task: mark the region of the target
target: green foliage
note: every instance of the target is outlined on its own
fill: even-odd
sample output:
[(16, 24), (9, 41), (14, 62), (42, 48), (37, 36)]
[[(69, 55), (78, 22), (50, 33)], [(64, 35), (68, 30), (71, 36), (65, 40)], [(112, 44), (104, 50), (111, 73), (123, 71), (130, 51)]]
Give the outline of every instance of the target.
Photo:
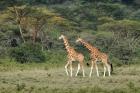
[(140, 20), (140, 9), (132, 13), (130, 18), (136, 20)]
[(97, 19), (99, 20), (98, 21), (99, 25), (107, 23), (114, 22), (115, 20), (113, 18), (109, 17), (101, 17)]
[[(39, 43), (46, 52), (46, 48), (47, 50), (50, 42), (52, 43), (52, 47), (49, 48), (53, 53), (49, 55), (53, 56), (57, 56), (56, 61), (58, 58), (57, 64), (59, 64), (59, 60), (63, 61), (65, 60), (60, 57), (64, 56), (62, 52), (57, 50), (65, 50), (62, 48), (63, 44), (58, 41), (58, 37), (62, 34), (65, 34), (70, 40), (70, 44), (75, 47), (75, 39), (79, 36), (89, 40), (89, 41), (103, 52), (108, 53), (113, 59), (117, 60), (118, 64), (122, 64), (121, 61), (127, 62), (132, 61), (139, 58), (139, 49), (140, 43), (139, 38), (140, 40), (140, 36), (139, 5), (139, 0), (12, 0), (14, 1), (8, 0), (0, 0), (1, 7), (0, 5), (1, 10), (0, 21), (0, 48), (1, 53), (5, 50), (4, 55), (10, 47), (7, 47), (7, 44), (4, 44), (4, 42), (11, 41), (12, 38), (18, 38), (22, 42), (22, 37), (25, 42), (31, 41)], [(24, 45), (22, 44), (14, 50), (20, 51), (22, 56), (28, 56), (27, 53), (24, 54), (22, 49), (17, 49)], [(79, 46), (78, 47), (80, 51), (87, 56), (88, 52)], [(55, 60), (49, 57), (49, 61), (53, 63)], [(53, 51), (56, 51), (63, 56), (59, 56)], [(26, 62), (29, 61), (30, 57), (26, 59), (22, 59)], [(16, 9), (19, 15), (17, 17)]]
[[(128, 62), (128, 60), (132, 60), (133, 57), (136, 56), (135, 54), (137, 50), (139, 45), (140, 33), (139, 28), (140, 30), (140, 23), (136, 21), (124, 20), (120, 21), (116, 21), (108, 23), (102, 24), (104, 25), (99, 26), (99, 30), (106, 31), (106, 33), (109, 32), (111, 32), (113, 37), (112, 36), (111, 41), (114, 41), (109, 44), (102, 44), (105, 45), (109, 46), (109, 50), (108, 51), (112, 52), (113, 55), (121, 60), (126, 61), (124, 62)], [(105, 41), (106, 39), (104, 38), (103, 40)]]
[(30, 4), (34, 4), (35, 3), (36, 4), (37, 3), (50, 5), (53, 4), (61, 4), (67, 1), (70, 1), (68, 0), (23, 0), (29, 2)]
[(120, 21), (115, 21), (111, 23), (107, 23), (100, 26), (99, 25), (99, 30), (110, 31), (133, 31), (134, 32), (139, 30), (140, 28), (140, 23), (138, 21), (126, 20), (122, 20)]
[(47, 56), (46, 61), (48, 64), (52, 64), (54, 67), (54, 65), (58, 66), (62, 66), (62, 64), (65, 64), (67, 60), (65, 59), (67, 59), (66, 52), (62, 50), (60, 50), (58, 48), (57, 53), (55, 49), (55, 51), (53, 50), (47, 51), (49, 52), (45, 55)]
[(10, 51), (10, 55), (13, 59), (14, 57), (16, 61), (21, 63), (34, 62), (44, 62), (46, 59), (46, 57), (44, 53), (41, 49), (42, 49), (40, 45), (40, 44), (25, 43), (24, 43), (18, 47), (14, 48), (13, 47)]
[(119, 19), (120, 20), (128, 17), (132, 11), (132, 8), (126, 6), (126, 5), (118, 3), (106, 3), (101, 2), (97, 3), (97, 9), (98, 13), (97, 11), (98, 15), (100, 14), (100, 16), (108, 16), (113, 17), (113, 18), (118, 20)]
[(99, 31), (96, 35), (96, 37), (93, 43), (102, 51), (107, 52), (105, 53), (109, 52), (107, 53), (112, 52), (110, 50), (112, 46), (113, 41), (113, 37), (111, 32), (103, 32)]

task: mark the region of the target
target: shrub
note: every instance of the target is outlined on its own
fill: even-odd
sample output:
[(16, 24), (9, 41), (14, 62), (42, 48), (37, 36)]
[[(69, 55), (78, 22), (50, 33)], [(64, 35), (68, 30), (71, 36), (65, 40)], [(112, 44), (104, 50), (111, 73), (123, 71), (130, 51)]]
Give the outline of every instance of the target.
[(21, 63), (32, 62), (41, 62), (45, 61), (46, 57), (45, 59), (45, 55), (44, 52), (40, 49), (42, 49), (40, 45), (39, 44), (25, 43), (19, 46), (20, 47), (12, 48), (10, 51), (10, 55), (13, 59), (14, 57), (16, 61)]
[(140, 20), (140, 9), (136, 11), (131, 14), (131, 19)]
[[(132, 60), (136, 57), (136, 54), (137, 50), (139, 47), (140, 31), (139, 32), (140, 26), (139, 22), (135, 21), (127, 20), (122, 20), (120, 21), (113, 22), (109, 23), (106, 23), (100, 26), (99, 25), (99, 30), (108, 32), (112, 32), (112, 37), (111, 42), (112, 40), (111, 44), (108, 43), (110, 52), (116, 57), (123, 61), (125, 63), (126, 63)], [(100, 42), (102, 41), (106, 42), (109, 40), (107, 40), (102, 36), (100, 40)], [(102, 43), (102, 45), (105, 45), (105, 43)], [(100, 45), (101, 47), (101, 44)]]
[(101, 25), (105, 23), (109, 23), (114, 21), (115, 20), (111, 17), (100, 17), (98, 20), (98, 24)]

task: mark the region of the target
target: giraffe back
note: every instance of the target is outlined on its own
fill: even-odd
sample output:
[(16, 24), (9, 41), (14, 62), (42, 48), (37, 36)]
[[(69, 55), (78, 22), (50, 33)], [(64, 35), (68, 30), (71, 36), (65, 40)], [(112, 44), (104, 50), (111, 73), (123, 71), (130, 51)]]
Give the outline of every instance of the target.
[(69, 48), (67, 52), (68, 52), (68, 58), (73, 60), (74, 61), (83, 61), (84, 59), (84, 58), (83, 54), (76, 52), (74, 48), (70, 47)]

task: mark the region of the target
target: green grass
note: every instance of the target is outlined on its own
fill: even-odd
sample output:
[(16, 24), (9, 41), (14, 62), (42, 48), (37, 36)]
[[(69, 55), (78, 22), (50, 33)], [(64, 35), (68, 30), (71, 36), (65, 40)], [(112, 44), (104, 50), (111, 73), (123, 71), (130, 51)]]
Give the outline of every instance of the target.
[[(60, 66), (51, 65), (53, 64), (43, 63), (37, 64), (33, 63), (27, 64), (18, 64), (14, 62), (10, 62), (12, 63), (4, 63), (0, 64), (0, 93), (140, 93), (140, 74), (140, 70), (139, 65), (127, 65), (119, 67), (114, 67), (114, 72), (112, 76), (110, 77), (103, 77), (103, 70), (102, 66), (99, 66), (100, 73), (100, 77), (97, 77), (95, 71), (94, 72), (92, 77), (90, 78), (88, 77), (90, 69), (90, 68), (85, 66), (86, 77), (84, 78), (82, 77), (82, 73), (80, 72), (78, 77), (70, 77), (66, 76), (65, 70), (64, 68), (64, 64)], [(74, 75), (77, 69), (77, 68), (76, 64), (74, 64)]]

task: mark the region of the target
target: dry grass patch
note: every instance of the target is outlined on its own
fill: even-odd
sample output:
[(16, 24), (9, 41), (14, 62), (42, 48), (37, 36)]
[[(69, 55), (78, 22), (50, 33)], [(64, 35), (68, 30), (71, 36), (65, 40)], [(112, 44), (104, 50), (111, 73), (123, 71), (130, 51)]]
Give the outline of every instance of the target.
[[(27, 69), (29, 70), (23, 69), (25, 70), (8, 71), (0, 72), (0, 90), (3, 90), (0, 93), (13, 93), (17, 92), (22, 93), (28, 92), (29, 93), (46, 93), (47, 91), (50, 93), (56, 93), (54, 92), (60, 93), (58, 92), (62, 93), (62, 91), (68, 93), (72, 91), (75, 91), (75, 93), (87, 93), (83, 91), (85, 91), (89, 92), (94, 91), (101, 93), (101, 92), (108, 93), (112, 91), (119, 90), (121, 90), (119, 91), (125, 93), (129, 92), (126, 90), (137, 91), (134, 93), (138, 93), (140, 87), (139, 82), (140, 84), (140, 68), (137, 68), (140, 66), (133, 65), (131, 66), (115, 67), (114, 70), (114, 74), (110, 77), (106, 76), (104, 79), (102, 71), (104, 70), (100, 68), (100, 77), (97, 77), (95, 71), (94, 72), (92, 77), (90, 79), (88, 76), (90, 69), (91, 68), (85, 68), (86, 70), (86, 76), (84, 79), (82, 76), (82, 70), (78, 77), (70, 77), (66, 76), (65, 69), (61, 67), (57, 68), (49, 69), (46, 70), (41, 68)], [(75, 70), (73, 72), (75, 73), (77, 69), (75, 67)]]

